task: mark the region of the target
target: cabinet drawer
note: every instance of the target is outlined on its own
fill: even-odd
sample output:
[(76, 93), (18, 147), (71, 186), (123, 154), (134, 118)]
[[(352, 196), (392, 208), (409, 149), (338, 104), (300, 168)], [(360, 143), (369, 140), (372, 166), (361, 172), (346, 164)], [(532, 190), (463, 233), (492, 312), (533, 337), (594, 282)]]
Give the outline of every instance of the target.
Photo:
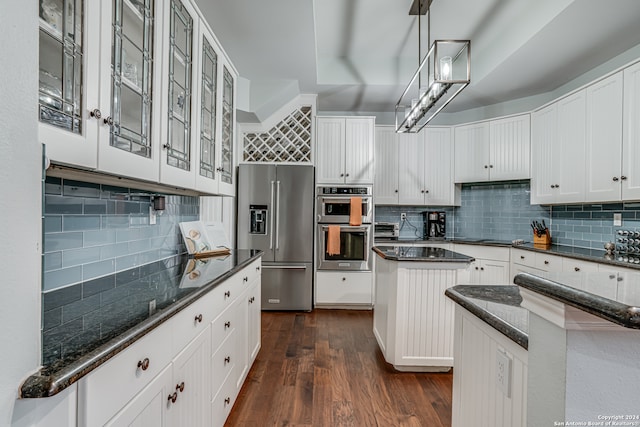
[(215, 289), (201, 298), (185, 308), (179, 313), (175, 315), (171, 321), (174, 340), (173, 341), (173, 354), (177, 354), (212, 322), (216, 313), (213, 307), (213, 302), (216, 297)]
[(535, 262), (535, 267), (539, 269), (543, 270), (547, 272), (562, 272), (562, 257), (541, 253), (536, 253)]
[(563, 258), (563, 272), (598, 272), (598, 264), (596, 263), (568, 258)]
[(534, 252), (515, 249), (511, 249), (511, 262), (514, 264), (523, 265), (529, 267), (535, 267), (536, 263), (535, 262), (535, 254)]
[(212, 402), (212, 425), (216, 426), (220, 426), (224, 425), (225, 421), (229, 414), (237, 396), (237, 387), (233, 375), (228, 375), (217, 395), (214, 395)]
[(211, 358), (212, 388), (212, 396), (216, 396), (220, 388), (225, 380), (234, 369), (238, 362), (237, 345), (237, 339), (238, 335), (234, 330), (219, 347), (214, 353)]
[(261, 259), (257, 259), (249, 265), (236, 274), (241, 277), (244, 288), (253, 283), (255, 279), (261, 275), (261, 269), (262, 271), (261, 263)]
[(239, 320), (237, 314), (238, 310), (235, 309), (235, 304), (228, 309), (227, 309), (214, 320), (212, 324), (212, 353), (216, 351), (220, 346), (233, 332), (237, 326)]
[(159, 374), (170, 362), (173, 356), (172, 351), (171, 326), (170, 322), (166, 322), (88, 375), (79, 380), (79, 424), (88, 426), (103, 425)]
[(316, 295), (316, 304), (372, 304), (372, 272), (317, 272)]
[(456, 243), (453, 245), (454, 251), (478, 259), (489, 259), (508, 262), (510, 258), (510, 247), (505, 247), (491, 246), (467, 244)]

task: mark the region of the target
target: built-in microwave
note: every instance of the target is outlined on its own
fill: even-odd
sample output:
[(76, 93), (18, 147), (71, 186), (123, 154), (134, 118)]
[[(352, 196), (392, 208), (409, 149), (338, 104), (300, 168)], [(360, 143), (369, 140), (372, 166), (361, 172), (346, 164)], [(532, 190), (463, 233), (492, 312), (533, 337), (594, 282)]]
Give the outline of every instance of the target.
[(350, 220), (351, 202), (351, 197), (360, 197), (361, 199), (362, 224), (371, 224), (373, 215), (373, 205), (372, 186), (348, 187), (343, 186), (337, 187), (321, 186), (317, 188), (317, 203), (316, 210), (318, 217), (318, 223), (349, 224)]
[(329, 255), (327, 252), (327, 244), (330, 225), (318, 224), (317, 247), (318, 270), (352, 270), (367, 271), (371, 270), (371, 225), (354, 226), (340, 225), (340, 250), (338, 254)]

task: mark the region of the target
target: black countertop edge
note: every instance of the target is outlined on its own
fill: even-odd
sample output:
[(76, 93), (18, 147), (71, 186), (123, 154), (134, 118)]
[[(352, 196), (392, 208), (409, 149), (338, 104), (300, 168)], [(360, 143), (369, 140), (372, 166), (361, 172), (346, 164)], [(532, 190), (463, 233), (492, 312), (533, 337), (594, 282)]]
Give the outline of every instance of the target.
[(403, 247), (388, 245), (372, 246), (372, 250), (382, 258), (390, 261), (407, 262), (451, 263), (457, 263), (468, 264), (476, 260), (471, 257), (441, 248), (423, 247)]
[(119, 336), (83, 356), (76, 361), (54, 372), (46, 372), (45, 368), (27, 378), (21, 386), (19, 393), (19, 398), (41, 398), (54, 396), (103, 364), (118, 354), (213, 289), (218, 285), (263, 255), (260, 250), (255, 254), (209, 283), (164, 309), (159, 311), (152, 316), (146, 319)]
[[(476, 292), (490, 289), (492, 297), (489, 302), (500, 302), (495, 300), (496, 296), (504, 295), (507, 300), (512, 300), (516, 294), (520, 299), (518, 286), (489, 286), (467, 285), (458, 285), (445, 290), (445, 295), (487, 324), (526, 350), (528, 350), (528, 334), (512, 325), (497, 315), (476, 304), (466, 295), (466, 291), (472, 289), (476, 299), (482, 299)], [(514, 307), (520, 308), (519, 305)]]
[(392, 245), (396, 243), (401, 244), (415, 243), (418, 244), (431, 244), (435, 245), (447, 243), (452, 243), (489, 246), (504, 247), (512, 247), (512, 241), (508, 241), (485, 239), (478, 239), (452, 238), (428, 240), (417, 238), (400, 238), (396, 239), (382, 238), (374, 238), (374, 244), (379, 246), (388, 245)]
[(520, 273), (515, 276), (514, 281), (515, 284), (522, 287), (596, 316), (621, 326), (632, 329), (640, 329), (640, 307), (631, 306), (600, 296), (571, 287), (558, 282), (543, 278), (527, 273)]
[(542, 253), (561, 256), (580, 260), (600, 263), (633, 269), (640, 270), (640, 264), (634, 264), (617, 260), (614, 258), (618, 255), (611, 255), (614, 259), (608, 259), (606, 252), (602, 250), (560, 245), (552, 245), (545, 247), (537, 247), (530, 243), (520, 245), (513, 245), (513, 248)]

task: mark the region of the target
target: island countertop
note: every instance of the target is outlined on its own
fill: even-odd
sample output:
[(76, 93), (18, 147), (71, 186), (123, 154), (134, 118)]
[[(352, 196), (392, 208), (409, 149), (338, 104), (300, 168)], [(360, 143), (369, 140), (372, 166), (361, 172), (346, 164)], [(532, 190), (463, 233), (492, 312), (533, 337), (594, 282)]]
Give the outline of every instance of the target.
[(474, 258), (439, 247), (406, 247), (400, 246), (387, 245), (383, 246), (375, 246), (371, 249), (379, 256), (387, 260), (405, 262), (405, 261), (414, 262), (430, 262), (453, 263), (470, 263), (476, 260)]
[[(262, 255), (260, 250), (236, 250), (229, 256), (195, 260), (183, 254), (101, 278), (98, 282), (83, 283), (45, 294), (44, 299), (43, 364), (41, 370), (25, 380), (20, 389), (20, 398), (37, 398), (53, 396), (94, 370), (210, 291)], [(81, 313), (80, 317), (65, 324), (53, 316), (48, 313)], [(89, 312), (87, 299), (81, 299), (90, 289), (93, 293), (92, 298), (100, 302)], [(149, 309), (149, 300), (157, 304), (154, 312)], [(189, 274), (195, 269), (201, 272), (197, 275)]]
[(522, 299), (517, 286), (459, 285), (446, 290), (445, 295), (487, 324), (513, 341), (524, 349), (528, 349), (528, 310), (520, 306)]
[(621, 326), (633, 329), (640, 329), (640, 273), (628, 273), (618, 274), (598, 272), (577, 275), (569, 273), (547, 273), (536, 275), (525, 273), (517, 274), (514, 279), (515, 284), (534, 292), (591, 314)]

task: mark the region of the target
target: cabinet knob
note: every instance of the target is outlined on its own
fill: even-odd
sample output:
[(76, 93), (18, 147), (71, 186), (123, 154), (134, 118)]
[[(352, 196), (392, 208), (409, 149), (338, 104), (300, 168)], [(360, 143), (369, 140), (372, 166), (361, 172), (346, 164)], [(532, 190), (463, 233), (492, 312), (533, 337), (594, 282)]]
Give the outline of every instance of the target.
[(398, 192), (397, 188), (396, 190), (394, 190), (395, 193), (399, 193)]
[(421, 190), (421, 194), (422, 192), (424, 195), (425, 191), (426, 190)]
[(225, 291), (224, 296), (226, 297), (224, 298), (229, 298), (230, 296), (230, 291)]
[(165, 145), (164, 143), (162, 147), (165, 149), (167, 149), (171, 148), (170, 144), (166, 143)]
[(555, 184), (555, 188), (559, 188), (559, 184)]
[(609, 279), (615, 279), (616, 277), (616, 275), (614, 274), (610, 274), (609, 277)]
[(484, 267), (480, 267), (480, 270), (483, 271), (484, 271)]
[(580, 270), (580, 268), (578, 267), (574, 267), (574, 270), (577, 272), (581, 271)]
[(261, 267), (259, 266), (257, 266), (256, 269), (256, 271), (260, 271)]
[(182, 382), (181, 383), (176, 385), (176, 390), (182, 392), (184, 391), (185, 384), (186, 383)]
[(478, 268), (476, 265), (475, 270), (479, 270), (479, 266)]
[(216, 171), (220, 172), (224, 172), (224, 168), (222, 167), (218, 167), (217, 166)]
[(340, 173), (340, 177), (344, 177), (344, 176), (343, 172), (341, 175)]
[(548, 259), (547, 261), (546, 259), (544, 262), (545, 265), (548, 265), (549, 263)]
[(224, 399), (225, 406), (230, 404), (230, 398), (228, 397)]
[(488, 165), (484, 165), (484, 168), (487, 169), (488, 167)]
[(172, 402), (170, 403), (175, 403), (177, 399), (178, 395), (177, 392), (173, 392), (175, 393), (169, 395), (168, 397), (168, 401)]
[(619, 178), (614, 176), (614, 177), (611, 179), (615, 182), (619, 181)]
[(229, 363), (230, 363), (230, 356), (226, 356), (224, 360), (225, 365)]
[(423, 191), (427, 194), (429, 193), (429, 190), (427, 190)]
[(224, 323), (224, 328), (227, 329), (229, 328), (231, 324), (230, 325), (230, 321), (228, 321)]
[(138, 361), (137, 367), (145, 371), (149, 368), (150, 362), (149, 358), (146, 358), (141, 361)]
[(349, 177), (349, 173), (345, 173), (347, 174), (344, 176)]
[(623, 175), (619, 178), (624, 181), (625, 180), (627, 180), (627, 177)]
[(342, 277), (342, 281), (346, 281), (346, 277)]
[(198, 314), (197, 317), (196, 315), (194, 321), (200, 323), (201, 323), (203, 318), (202, 314)]
[(525, 257), (521, 255), (520, 258), (520, 259), (524, 260), (525, 258)]
[(89, 114), (90, 114), (90, 116), (94, 118), (99, 119), (102, 117), (101, 112), (98, 108), (91, 110)]
[(489, 168), (493, 168), (494, 166), (493, 165), (489, 165)]
[(248, 282), (248, 278), (246, 275), (243, 279), (243, 282)]
[(552, 189), (556, 187), (552, 184), (551, 186), (550, 184), (550, 188), (552, 188)]
[(110, 116), (103, 120), (104, 124), (111, 126), (113, 126), (114, 122), (113, 118)]

